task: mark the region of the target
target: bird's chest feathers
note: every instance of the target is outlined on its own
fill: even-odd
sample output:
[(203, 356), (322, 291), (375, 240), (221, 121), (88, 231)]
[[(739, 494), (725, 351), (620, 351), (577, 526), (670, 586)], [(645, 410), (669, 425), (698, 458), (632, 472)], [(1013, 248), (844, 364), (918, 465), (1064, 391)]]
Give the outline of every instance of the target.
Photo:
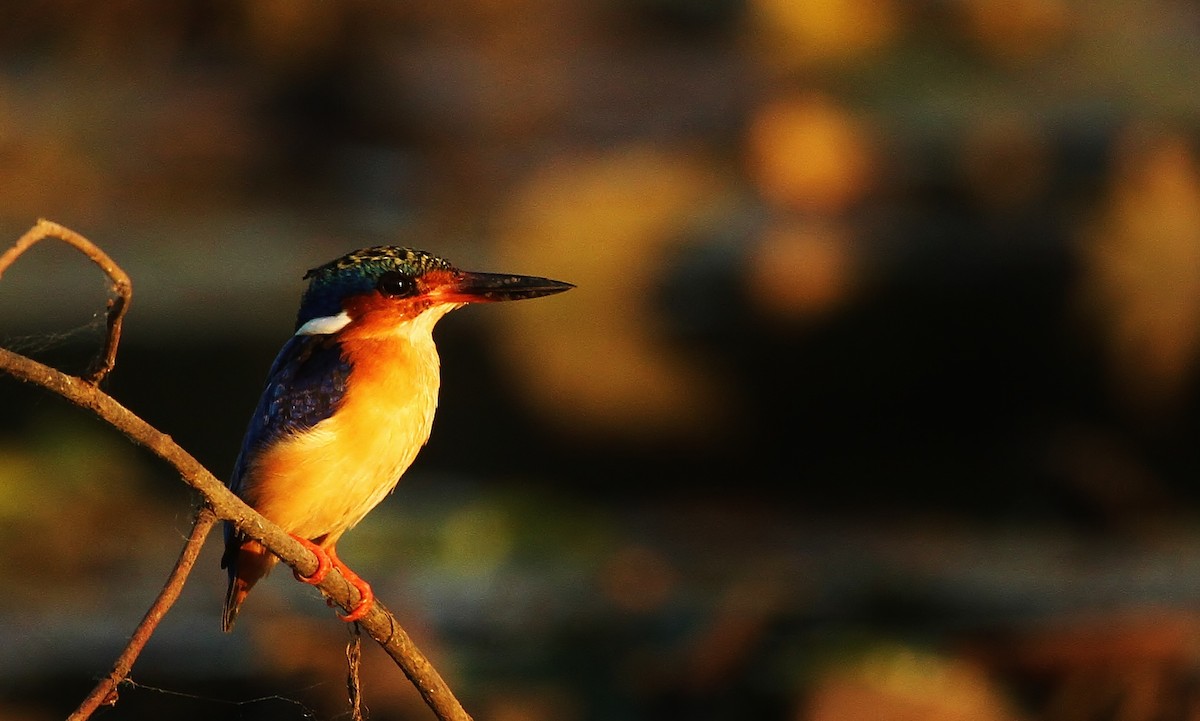
[(345, 396), (335, 413), (310, 429), (296, 435), (265, 453), (257, 470), (265, 482), (258, 486), (268, 492), (260, 499), (259, 510), (290, 531), (312, 539), (329, 533), (331, 541), (358, 521), (393, 489), (430, 435), (440, 385), (438, 355), (430, 337), (347, 338), (343, 343), (343, 352), (352, 365)]
[(348, 344), (345, 350), (353, 366), (345, 399), (337, 413), (326, 421), (342, 456), (361, 467), (361, 475), (394, 485), (430, 436), (440, 386), (438, 358), (432, 343), (415, 344), (404, 341), (365, 341)]

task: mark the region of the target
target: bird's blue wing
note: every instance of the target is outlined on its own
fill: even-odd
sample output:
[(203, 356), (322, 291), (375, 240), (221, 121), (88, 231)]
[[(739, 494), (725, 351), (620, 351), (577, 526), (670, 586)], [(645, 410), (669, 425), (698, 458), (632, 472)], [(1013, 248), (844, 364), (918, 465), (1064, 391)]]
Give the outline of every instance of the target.
[[(338, 341), (332, 335), (299, 335), (293, 337), (283, 346), (272, 365), (265, 388), (250, 422), (228, 486), (235, 494), (242, 495), (245, 472), (257, 454), (264, 448), (284, 435), (308, 428), (333, 415), (345, 396), (351, 365), (343, 355)], [(231, 590), (237, 572), (235, 555), (241, 539), (232, 523), (226, 521), (224, 531), (226, 547), (220, 566), (228, 569)], [(232, 621), (227, 617), (227, 628)]]
[(292, 337), (281, 349), (271, 368), (265, 388), (248, 427), (238, 459), (228, 485), (236, 493), (240, 493), (244, 471), (259, 451), (284, 435), (311, 427), (333, 414), (345, 396), (351, 365), (343, 355), (337, 339), (330, 335), (298, 335)]

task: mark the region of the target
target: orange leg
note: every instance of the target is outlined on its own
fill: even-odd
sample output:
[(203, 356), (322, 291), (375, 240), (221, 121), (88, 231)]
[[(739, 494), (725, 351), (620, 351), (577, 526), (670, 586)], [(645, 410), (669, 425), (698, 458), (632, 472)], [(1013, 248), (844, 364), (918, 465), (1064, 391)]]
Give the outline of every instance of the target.
[(369, 584), (346, 566), (337, 556), (334, 547), (329, 547), (328, 555), (333, 565), (339, 570), (349, 583), (357, 589), (360, 595), (359, 603), (345, 615), (338, 616), (344, 621), (349, 622), (358, 621), (366, 615), (374, 605), (374, 594)]
[(323, 581), (333, 564), (332, 554), (311, 541), (305, 538), (293, 534), (289, 534), (294, 539), (307, 548), (315, 557), (318, 565), (315, 571), (309, 576), (304, 576), (298, 571), (293, 570), (294, 577), (299, 581), (312, 585), (317, 585)]

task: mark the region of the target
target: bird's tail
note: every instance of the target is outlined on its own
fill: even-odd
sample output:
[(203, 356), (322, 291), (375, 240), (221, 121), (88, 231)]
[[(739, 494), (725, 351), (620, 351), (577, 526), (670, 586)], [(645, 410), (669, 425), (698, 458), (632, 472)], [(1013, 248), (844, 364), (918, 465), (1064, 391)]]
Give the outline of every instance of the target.
[(231, 631), (242, 604), (256, 582), (267, 575), (277, 560), (260, 542), (250, 539), (228, 541), (221, 565), (227, 568), (229, 573), (229, 584), (224, 604), (222, 623), (223, 629), (227, 633)]

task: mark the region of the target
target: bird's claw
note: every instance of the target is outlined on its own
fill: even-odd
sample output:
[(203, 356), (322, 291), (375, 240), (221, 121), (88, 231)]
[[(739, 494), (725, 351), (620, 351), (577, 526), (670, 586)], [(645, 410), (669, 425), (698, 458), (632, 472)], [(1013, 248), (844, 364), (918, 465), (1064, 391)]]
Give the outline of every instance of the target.
[(373, 592), (370, 586), (363, 581), (361, 585), (355, 584), (360, 594), (360, 601), (351, 611), (344, 615), (338, 614), (339, 618), (346, 622), (355, 622), (361, 619), (373, 608), (375, 601)]
[(320, 546), (305, 538), (292, 534), (288, 534), (313, 553), (317, 563), (317, 567), (313, 573), (307, 576), (303, 575), (297, 570), (293, 569), (293, 574), (296, 580), (312, 585), (320, 584), (333, 566), (333, 562), (329, 554)]
[(312, 585), (318, 585), (324, 580), (331, 569), (336, 567), (350, 584), (359, 591), (360, 601), (345, 615), (339, 614), (339, 618), (347, 622), (354, 622), (360, 620), (373, 608), (375, 601), (374, 593), (369, 584), (346, 566), (337, 556), (333, 548), (326, 549), (305, 538), (292, 534), (288, 534), (315, 555), (317, 563), (317, 569), (309, 576), (302, 575), (299, 571), (293, 570), (293, 574), (297, 580)]
[(373, 608), (375, 601), (373, 590), (367, 582), (346, 566), (331, 548), (330, 553), (331, 560), (347, 581), (358, 590), (360, 598), (358, 603), (344, 615), (338, 614), (341, 619), (346, 622), (354, 622), (360, 620)]

